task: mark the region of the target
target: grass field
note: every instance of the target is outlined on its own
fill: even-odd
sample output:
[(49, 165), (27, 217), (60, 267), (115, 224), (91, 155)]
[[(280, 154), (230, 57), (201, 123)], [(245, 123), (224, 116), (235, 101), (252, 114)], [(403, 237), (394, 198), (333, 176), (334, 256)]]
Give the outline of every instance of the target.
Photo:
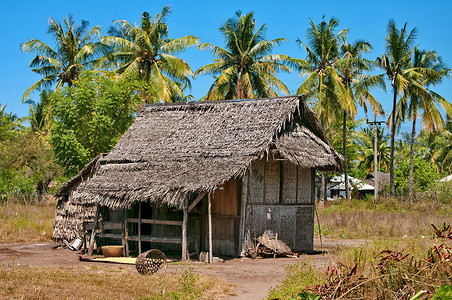
[[(452, 240), (437, 237), (434, 233), (431, 224), (441, 227), (445, 224), (452, 224), (452, 207), (448, 204), (443, 204), (432, 201), (419, 202), (410, 206), (406, 203), (391, 199), (383, 199), (376, 206), (372, 203), (358, 200), (329, 203), (319, 209), (319, 218), (322, 235), (339, 238), (357, 238), (369, 241), (359, 248), (338, 248), (333, 254), (326, 254), (332, 262), (326, 269), (319, 269), (309, 262), (303, 262), (287, 267), (285, 276), (277, 286), (269, 291), (268, 299), (315, 299), (316, 295), (321, 295), (323, 299), (349, 298), (360, 299), (409, 299), (417, 294), (419, 299), (431, 299), (437, 293), (444, 293), (445, 297), (452, 297)], [(317, 235), (319, 226), (315, 225)]]
[(55, 204), (40, 204), (30, 205), (11, 202), (7, 202), (0, 204), (0, 239), (1, 243), (30, 242), (44, 242), (51, 241), (52, 234), (52, 230), (55, 208)]
[(14, 267), (2, 266), (0, 272), (0, 299), (16, 298), (23, 299), (216, 299), (224, 297), (231, 291), (231, 285), (219, 279), (202, 276), (194, 273), (190, 269), (186, 269), (181, 275), (142, 276), (120, 268), (76, 267), (66, 268), (42, 267)]

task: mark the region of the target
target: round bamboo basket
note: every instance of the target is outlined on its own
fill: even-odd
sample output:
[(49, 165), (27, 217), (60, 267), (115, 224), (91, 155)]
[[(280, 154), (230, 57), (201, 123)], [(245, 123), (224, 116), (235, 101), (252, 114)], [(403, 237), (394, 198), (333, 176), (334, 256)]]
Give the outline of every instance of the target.
[(102, 246), (101, 248), (102, 252), (105, 257), (121, 257), (123, 254), (123, 246)]
[(139, 273), (144, 275), (149, 274), (151, 275), (156, 274), (165, 274), (167, 267), (167, 262), (165, 254), (159, 250), (153, 249), (139, 255), (136, 260), (136, 268)]

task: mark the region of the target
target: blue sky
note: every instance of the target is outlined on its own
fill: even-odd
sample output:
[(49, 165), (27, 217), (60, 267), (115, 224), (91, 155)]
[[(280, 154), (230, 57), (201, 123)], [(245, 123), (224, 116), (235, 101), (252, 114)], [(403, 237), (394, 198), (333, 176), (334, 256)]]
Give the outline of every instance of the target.
[[(90, 26), (101, 25), (105, 32), (113, 20), (125, 19), (133, 24), (137, 23), (142, 12), (147, 11), (152, 15), (159, 13), (164, 5), (170, 5), (173, 11), (168, 20), (170, 37), (175, 38), (191, 34), (200, 37), (202, 41), (224, 46), (223, 41), (218, 29), (221, 23), (233, 16), (236, 10), (244, 12), (254, 11), (258, 27), (266, 22), (268, 26), (267, 39), (283, 37), (288, 40), (281, 46), (276, 48), (274, 53), (285, 54), (295, 57), (304, 58), (306, 54), (295, 42), (298, 37), (303, 41), (309, 24), (308, 17), (318, 24), (324, 14), (327, 19), (334, 16), (340, 20), (339, 29), (349, 28), (348, 40), (365, 39), (371, 42), (374, 48), (367, 58), (372, 59), (384, 53), (384, 40), (389, 19), (394, 19), (400, 28), (406, 21), (410, 30), (414, 27), (418, 28), (418, 44), (421, 49), (436, 49), (450, 68), (452, 64), (452, 41), (450, 15), (452, 8), (452, 1), (442, 0), (436, 1), (271, 1), (119, 1), (109, 1), (3, 1), (0, 13), (0, 29), (2, 41), (0, 52), (2, 58), (0, 77), (0, 104), (7, 104), (7, 111), (11, 111), (21, 117), (28, 115), (28, 106), (21, 103), (23, 92), (40, 78), (29, 69), (29, 63), (35, 55), (21, 53), (19, 45), (35, 37), (52, 45), (52, 42), (47, 34), (47, 24), (49, 15), (60, 22), (70, 12), (79, 23), (81, 19), (90, 20)], [(195, 49), (191, 49), (179, 56), (185, 59), (194, 71), (213, 60), (210, 52), (200, 52)], [(193, 80), (191, 93), (197, 100), (205, 95), (213, 79), (207, 76), (202, 76)], [(279, 76), (286, 84), (291, 92), (295, 93), (302, 80), (296, 73)], [(447, 99), (452, 99), (452, 83), (450, 79), (446, 79), (441, 86), (436, 87), (436, 91)], [(391, 110), (391, 93), (374, 92), (387, 111)], [(30, 99), (39, 100), (38, 93), (34, 92)], [(410, 129), (409, 123), (401, 128), (406, 131)], [(365, 117), (362, 112), (358, 117)]]

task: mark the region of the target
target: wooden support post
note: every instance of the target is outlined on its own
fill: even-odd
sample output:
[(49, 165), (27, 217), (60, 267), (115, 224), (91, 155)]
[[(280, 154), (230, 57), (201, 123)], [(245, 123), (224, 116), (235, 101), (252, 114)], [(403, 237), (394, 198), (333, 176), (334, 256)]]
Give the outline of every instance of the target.
[(212, 250), (213, 252), (212, 237), (212, 207), (211, 209), (212, 203), (211, 196), (211, 192), (209, 192), (208, 195), (208, 218), (209, 236), (209, 263), (212, 263), (213, 261), (213, 255)]
[(127, 258), (130, 255), (129, 250), (129, 245), (128, 241), (129, 237), (128, 230), (128, 224), (127, 209), (125, 209), (124, 225), (125, 233), (125, 251)]
[(141, 210), (142, 206), (140, 201), (139, 203), (138, 212), (138, 251), (140, 255), (142, 253), (141, 236)]
[(239, 244), (239, 254), (240, 256), (244, 256), (246, 249), (245, 233), (246, 227), (246, 215), (248, 196), (248, 172), (246, 172), (242, 179), (241, 205), (240, 212), (240, 223)]
[(93, 227), (90, 239), (90, 242), (88, 251), (88, 255), (91, 256), (93, 255), (93, 250), (95, 238), (95, 234), (98, 222), (99, 215), (99, 211), (100, 211), (98, 204), (96, 207), (96, 211), (95, 216)]
[(188, 251), (187, 244), (187, 233), (188, 213), (188, 196), (184, 198), (183, 203), (183, 214), (182, 233), (182, 260), (185, 261), (189, 259), (189, 256), (187, 255)]

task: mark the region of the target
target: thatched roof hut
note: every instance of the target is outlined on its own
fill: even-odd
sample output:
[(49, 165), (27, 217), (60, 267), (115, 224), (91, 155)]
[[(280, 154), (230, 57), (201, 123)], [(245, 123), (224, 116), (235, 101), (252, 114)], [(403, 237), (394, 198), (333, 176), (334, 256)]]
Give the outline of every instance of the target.
[(76, 191), (77, 196), (87, 202), (95, 201), (101, 205), (113, 208), (129, 207), (134, 201), (161, 201), (169, 205), (180, 206), (181, 200), (189, 193), (214, 190), (231, 178), (243, 175), (252, 161), (273, 153), (277, 153), (302, 167), (314, 167), (318, 169), (340, 170), (341, 166), (338, 155), (328, 142), (314, 114), (299, 97), (284, 97), (280, 98), (200, 102), (196, 103), (162, 104), (147, 106), (138, 114), (135, 122), (108, 155), (99, 160), (100, 169), (94, 178), (82, 184)]
[[(81, 205), (96, 204), (113, 209), (126, 208), (137, 202), (157, 202), (182, 209), (184, 199), (194, 194), (214, 191), (233, 178), (241, 178), (249, 169), (253, 161), (270, 157), (280, 157), (299, 167), (341, 171), (340, 157), (329, 143), (315, 115), (304, 102), (302, 95), (266, 99), (210, 101), (206, 102), (146, 105), (138, 114), (135, 122), (110, 153), (97, 160), (98, 168), (95, 176), (89, 180), (81, 183), (73, 192), (74, 201)], [(74, 178), (59, 189), (57, 195), (65, 194), (78, 181)]]

